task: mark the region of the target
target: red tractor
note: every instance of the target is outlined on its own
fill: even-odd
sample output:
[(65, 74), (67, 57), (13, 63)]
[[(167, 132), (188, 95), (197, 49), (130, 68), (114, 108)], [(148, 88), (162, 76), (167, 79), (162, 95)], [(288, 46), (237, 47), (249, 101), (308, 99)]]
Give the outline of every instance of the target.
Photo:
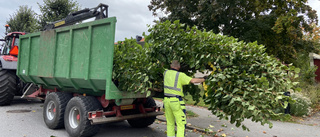
[[(10, 104), (15, 95), (22, 95), (23, 93), (23, 89), (25, 85), (26, 84), (22, 83), (16, 75), (17, 63), (18, 49), (19, 41), (19, 37), (20, 35), (24, 35), (27, 33), (23, 32), (11, 32), (5, 36), (5, 39), (0, 40), (5, 42), (2, 46), (0, 52), (1, 50), (0, 57), (0, 105), (6, 105)], [(6, 25), (6, 32), (8, 29), (9, 25)]]

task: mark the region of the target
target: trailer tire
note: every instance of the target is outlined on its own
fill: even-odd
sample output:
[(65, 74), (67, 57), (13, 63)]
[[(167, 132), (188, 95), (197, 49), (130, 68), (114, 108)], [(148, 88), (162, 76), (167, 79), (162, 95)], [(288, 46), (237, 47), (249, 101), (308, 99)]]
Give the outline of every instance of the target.
[(1, 70), (1, 67), (0, 70), (0, 106), (9, 105), (12, 101), (14, 97), (17, 90), (17, 78), (14, 72), (9, 70)]
[(92, 136), (99, 132), (100, 125), (91, 125), (90, 121), (88, 118), (88, 112), (92, 111), (101, 110), (102, 110), (102, 108), (101, 104), (95, 97), (91, 96), (79, 96), (77, 97), (73, 97), (69, 102), (67, 105), (65, 113), (65, 123), (64, 121), (66, 131), (68, 132), (69, 136), (73, 137), (77, 137)]
[[(149, 125), (153, 124), (156, 118), (156, 116), (152, 117), (148, 117), (144, 118), (133, 119), (127, 120), (131, 127), (140, 128), (148, 127)], [(146, 103), (145, 102), (144, 107), (149, 108), (156, 106), (156, 104), (153, 98), (152, 97), (148, 97)]]
[(47, 95), (44, 103), (43, 114), (44, 121), (48, 128), (52, 129), (56, 129), (63, 128), (64, 126), (64, 115), (65, 109), (69, 100), (72, 98), (72, 94), (63, 92), (53, 92), (48, 95)]

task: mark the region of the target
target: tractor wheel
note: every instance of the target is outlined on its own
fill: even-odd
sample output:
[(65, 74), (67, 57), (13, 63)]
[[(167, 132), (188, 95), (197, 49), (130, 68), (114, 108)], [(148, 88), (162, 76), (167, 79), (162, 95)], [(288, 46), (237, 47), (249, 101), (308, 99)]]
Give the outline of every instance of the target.
[(14, 72), (9, 70), (0, 70), (0, 106), (6, 105), (10, 105), (11, 101), (12, 101), (15, 95), (17, 88), (16, 78), (17, 78)]
[[(131, 127), (140, 128), (147, 127), (152, 124), (153, 124), (156, 118), (156, 116), (152, 117), (148, 117), (144, 118), (133, 119), (127, 120)], [(144, 107), (149, 108), (156, 106), (156, 104), (153, 98), (151, 97), (149, 97), (144, 105)]]
[(91, 124), (88, 118), (88, 112), (92, 111), (101, 110), (102, 110), (102, 108), (101, 104), (95, 97), (91, 96), (80, 96), (76, 97), (73, 97), (69, 102), (67, 105), (65, 113), (65, 123), (64, 121), (66, 131), (68, 132), (69, 136), (73, 137), (77, 137), (92, 136), (99, 132), (99, 125), (91, 125)]
[(65, 109), (69, 100), (72, 98), (72, 94), (68, 93), (60, 92), (53, 92), (46, 96), (46, 99), (44, 103), (43, 114), (44, 121), (48, 128), (52, 129), (56, 129), (63, 128), (64, 126), (64, 115)]

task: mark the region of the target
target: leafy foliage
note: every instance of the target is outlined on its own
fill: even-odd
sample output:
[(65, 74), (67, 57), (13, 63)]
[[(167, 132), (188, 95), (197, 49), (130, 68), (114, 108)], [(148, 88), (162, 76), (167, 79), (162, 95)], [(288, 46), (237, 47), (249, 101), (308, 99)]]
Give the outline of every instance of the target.
[(316, 70), (319, 68), (316, 66), (311, 66), (310, 63), (310, 57), (309, 53), (299, 53), (298, 57), (298, 61), (297, 59), (295, 66), (300, 68), (301, 70), (299, 80), (300, 78), (300, 82), (299, 86), (304, 87), (306, 83), (307, 84), (314, 85), (316, 81), (315, 80), (316, 74)]
[(36, 31), (39, 29), (39, 25), (37, 23), (37, 14), (33, 11), (31, 7), (29, 9), (29, 7), (25, 5), (26, 6), (19, 6), (19, 8), (14, 14), (10, 15), (10, 17), (8, 21), (5, 22), (10, 26), (10, 30), (8, 31), (12, 32), (16, 31), (21, 32), (29, 32), (31, 33)]
[(312, 85), (308, 83), (302, 82), (298, 84), (300, 85), (298, 86), (302, 87), (302, 91), (301, 92), (303, 95), (311, 100), (312, 106), (314, 108), (317, 110), (317, 106), (319, 106), (320, 98), (320, 85), (318, 84), (314, 85), (313, 83)]
[(311, 110), (311, 104), (312, 104), (310, 99), (304, 96), (300, 93), (295, 93), (291, 95), (294, 100), (296, 100), (296, 102), (291, 104), (290, 105), (290, 113), (295, 116), (308, 116), (311, 112), (312, 108)]
[(44, 5), (41, 5), (38, 3), (41, 13), (42, 13), (40, 17), (40, 21), (39, 21), (42, 27), (43, 28), (47, 23), (48, 22), (52, 22), (60, 20), (64, 18), (69, 14), (71, 13), (79, 10), (79, 5), (76, 1), (70, 0), (44, 0)]
[(145, 47), (140, 46), (142, 45), (137, 44), (136, 40), (132, 39), (127, 39), (123, 42), (119, 41), (115, 46), (114, 51), (113, 78), (114, 82), (120, 90), (125, 91), (133, 91), (143, 93), (147, 91), (151, 86), (152, 85), (149, 79), (148, 70), (149, 72), (151, 68), (150, 63), (150, 58), (146, 55), (148, 55), (149, 49), (147, 44), (145, 44)]
[[(314, 45), (314, 47), (318, 50), (320, 49), (320, 26), (318, 26), (314, 23), (313, 23), (310, 25), (314, 28), (313, 29), (311, 32), (307, 32), (304, 36), (303, 38), (305, 41), (309, 41), (310, 43)], [(319, 53), (319, 51), (314, 51), (312, 52)]]
[(314, 41), (320, 43), (320, 26), (318, 26), (314, 23), (311, 24), (311, 25), (313, 28), (312, 32), (307, 34), (307, 40), (309, 38)]
[(304, 33), (312, 32), (313, 26), (309, 25), (309, 24), (318, 22), (316, 11), (311, 8), (307, 3), (307, 0), (274, 1), (264, 0), (204, 0), (200, 1), (196, 0), (183, 1), (171, 0), (152, 0), (148, 8), (157, 16), (160, 12), (164, 13), (168, 16), (160, 17), (160, 21), (170, 20), (171, 21), (178, 20), (190, 26), (196, 25), (200, 30), (211, 30), (215, 33), (221, 33), (224, 35), (235, 37), (246, 42), (253, 42), (255, 41), (266, 46), (266, 51), (269, 55), (273, 55), (278, 58), (287, 63), (291, 63), (295, 61), (297, 57), (297, 52), (302, 51), (311, 51), (315, 49), (313, 44), (306, 44), (307, 40), (302, 39)]
[[(123, 83), (118, 86), (121, 90), (140, 92), (144, 92), (148, 89), (158, 88), (163, 89), (163, 78), (162, 74), (164, 70), (169, 68), (169, 65), (174, 58), (182, 62), (180, 71), (181, 71), (192, 77), (197, 71), (203, 72), (207, 70), (211, 71), (209, 78), (205, 83), (208, 86), (206, 96), (203, 96), (205, 103), (209, 105), (208, 109), (214, 114), (220, 118), (228, 119), (238, 127), (242, 125), (242, 128), (248, 130), (246, 126), (241, 124), (246, 119), (251, 119), (256, 122), (268, 123), (271, 128), (272, 124), (268, 118), (274, 118), (283, 119), (287, 117), (282, 114), (275, 114), (272, 109), (280, 107), (286, 107), (289, 102), (294, 102), (290, 97), (282, 95), (286, 91), (297, 90), (293, 87), (298, 83), (293, 81), (298, 77), (299, 69), (290, 65), (286, 66), (275, 58), (267, 55), (264, 46), (253, 43), (246, 43), (231, 37), (215, 34), (211, 31), (202, 31), (194, 27), (187, 26), (177, 21), (173, 23), (167, 21), (163, 23), (159, 23), (149, 29), (150, 35), (146, 36), (146, 46), (142, 47), (135, 44), (134, 40), (127, 40), (115, 46), (114, 71), (114, 79)], [(183, 89), (191, 94), (194, 100), (199, 101), (200, 95), (200, 89), (194, 85), (189, 85)]]
[[(184, 63), (184, 67), (180, 70), (190, 75), (195, 74), (197, 70), (204, 71), (209, 68), (212, 72), (209, 79), (205, 82), (208, 87), (207, 96), (204, 97), (207, 104), (209, 104), (209, 109), (214, 114), (221, 118), (231, 118), (231, 124), (236, 122), (236, 126), (240, 126), (244, 118), (252, 118), (252, 120), (263, 124), (267, 123), (273, 126), (267, 119), (273, 117), (280, 117), (280, 115), (274, 114), (272, 109), (282, 105), (285, 100), (285, 107), (291, 100), (289, 97), (283, 96), (284, 91), (292, 90), (297, 83), (291, 81), (298, 77), (299, 69), (292, 66), (285, 66), (275, 58), (267, 55), (264, 46), (254, 43), (246, 43), (233, 38), (215, 34), (212, 32), (201, 31), (194, 27), (191, 28), (176, 21), (172, 24), (168, 20), (164, 23), (158, 24), (149, 30), (150, 34), (147, 38), (149, 43), (153, 44), (151, 53), (151, 57), (157, 59), (160, 63), (169, 64), (172, 59), (177, 59)], [(199, 93), (194, 87), (192, 93), (196, 99)], [(244, 130), (247, 127), (243, 126)]]

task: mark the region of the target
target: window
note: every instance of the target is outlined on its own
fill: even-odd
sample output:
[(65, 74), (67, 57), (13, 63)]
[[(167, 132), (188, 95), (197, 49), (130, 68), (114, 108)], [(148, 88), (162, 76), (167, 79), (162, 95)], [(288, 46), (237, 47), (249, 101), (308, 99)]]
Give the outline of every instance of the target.
[(8, 55), (11, 49), (11, 48), (13, 37), (6, 37), (6, 43), (1, 52), (3, 53), (1, 54)]
[(19, 46), (19, 38), (16, 37), (14, 42), (14, 46)]

